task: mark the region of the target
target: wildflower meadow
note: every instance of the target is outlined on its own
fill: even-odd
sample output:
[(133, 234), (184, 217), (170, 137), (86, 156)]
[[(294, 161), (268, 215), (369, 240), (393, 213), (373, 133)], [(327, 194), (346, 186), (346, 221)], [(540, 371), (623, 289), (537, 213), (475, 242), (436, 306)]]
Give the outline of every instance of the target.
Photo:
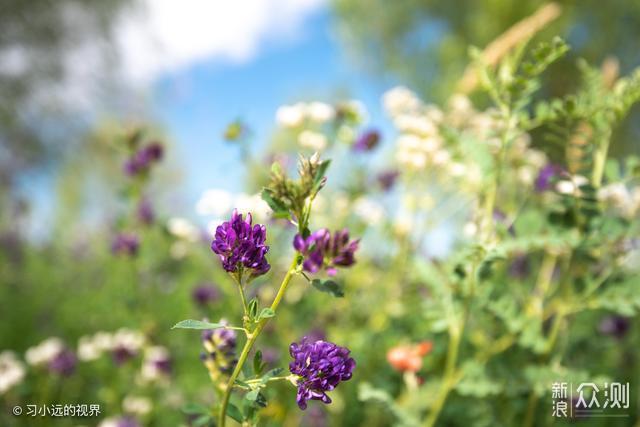
[[(521, 21), (484, 49), (469, 47), (464, 74), (439, 103), (399, 80), (373, 101), (340, 95), (330, 99), (299, 98), (269, 111), (270, 132), (263, 134), (243, 116), (228, 122), (216, 137), (233, 153), (228, 181), (240, 170), (243, 178), (235, 189), (201, 187), (195, 204), (164, 196), (169, 191), (180, 191), (174, 141), (153, 119), (109, 122), (83, 135), (94, 151), (71, 154), (100, 175), (71, 174), (60, 186), (88, 186), (87, 200), (62, 191), (47, 209), (47, 218), (57, 218), (46, 239), (18, 234), (23, 209), (16, 199), (4, 197), (0, 257), (0, 426), (136, 427), (151, 426), (545, 426), (550, 425), (639, 426), (640, 420), (640, 144), (635, 136), (630, 155), (618, 156), (611, 150), (640, 100), (640, 68), (622, 72), (611, 57), (601, 64), (573, 57), (572, 81), (558, 80), (556, 71), (572, 52), (571, 40), (540, 32), (558, 13), (552, 3)], [(548, 82), (570, 86), (570, 92), (556, 97), (548, 88)], [(373, 112), (381, 107), (386, 125)], [(206, 173), (225, 175), (213, 166)]]

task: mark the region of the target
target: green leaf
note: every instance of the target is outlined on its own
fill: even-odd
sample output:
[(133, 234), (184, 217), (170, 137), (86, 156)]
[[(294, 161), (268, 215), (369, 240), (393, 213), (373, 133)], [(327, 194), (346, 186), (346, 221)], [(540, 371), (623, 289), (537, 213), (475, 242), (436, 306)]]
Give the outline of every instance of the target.
[(278, 375), (282, 372), (283, 372), (283, 368), (274, 368), (266, 373), (262, 376), (261, 381), (262, 384), (266, 384), (269, 380), (270, 379)]
[(202, 330), (223, 328), (227, 326), (223, 324), (217, 323), (213, 323), (190, 319), (179, 322), (171, 328), (174, 329), (193, 329)]
[(274, 213), (274, 215), (279, 216), (283, 215), (288, 216), (288, 210), (286, 206), (280, 201), (275, 199), (272, 194), (271, 190), (265, 187), (261, 193), (261, 198), (267, 203)]
[(192, 422), (193, 427), (200, 427), (208, 425), (212, 420), (212, 417), (209, 415), (202, 415)]
[(255, 402), (258, 398), (260, 391), (259, 389), (254, 389), (245, 394), (245, 399), (246, 399), (252, 402)]
[(243, 423), (243, 417), (240, 411), (234, 404), (230, 403), (229, 402), (227, 409), (227, 415), (239, 423)]
[(248, 312), (251, 319), (255, 319), (257, 314), (258, 306), (258, 302), (257, 298), (253, 298), (248, 304)]
[(318, 166), (318, 168), (314, 177), (314, 185), (317, 189), (321, 183), (331, 162), (331, 160), (323, 160)]
[(315, 288), (323, 292), (329, 293), (335, 297), (344, 297), (344, 292), (341, 285), (336, 282), (332, 280), (313, 279), (310, 284)]
[(204, 414), (208, 415), (209, 411), (209, 408), (208, 408), (203, 405), (196, 403), (190, 402), (186, 404), (181, 408), (181, 409), (183, 413), (191, 415), (200, 414)]
[(262, 352), (259, 350), (255, 353), (253, 361), (253, 367), (254, 373), (257, 377), (261, 374), (263, 369), (264, 369), (265, 365), (262, 361)]
[(270, 308), (263, 308), (260, 313), (257, 319), (258, 321), (265, 318), (270, 318), (275, 316), (275, 312)]

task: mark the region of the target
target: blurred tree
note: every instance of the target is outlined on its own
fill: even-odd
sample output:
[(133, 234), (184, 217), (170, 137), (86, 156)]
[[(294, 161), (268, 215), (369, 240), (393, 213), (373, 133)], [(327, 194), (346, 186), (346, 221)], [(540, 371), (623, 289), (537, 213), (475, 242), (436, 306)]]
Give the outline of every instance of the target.
[[(453, 90), (469, 61), (468, 46), (473, 45), (483, 48), (518, 21), (530, 15), (547, 2), (543, 0), (495, 0), (487, 1), (465, 0), (452, 1), (440, 0), (333, 0), (339, 20), (339, 32), (359, 62), (376, 75), (389, 76), (407, 83), (429, 100), (440, 101)], [(541, 96), (559, 96), (572, 91), (577, 83), (575, 60), (580, 56), (595, 65), (602, 63), (608, 55), (619, 59), (621, 75), (640, 65), (640, 51), (637, 46), (640, 35), (640, 1), (612, 0), (604, 3), (596, 0), (558, 0), (562, 10), (562, 15), (538, 34), (537, 39), (547, 39), (556, 34), (566, 39), (572, 48), (571, 55), (554, 66)], [(640, 134), (640, 113), (637, 108), (621, 128), (617, 146), (611, 148), (619, 155), (630, 152), (640, 153), (638, 141)]]
[(71, 140), (70, 134), (81, 122), (76, 114), (68, 114), (82, 101), (76, 92), (89, 79), (94, 77), (87, 64), (102, 64), (105, 73), (109, 68), (106, 64), (116, 59), (111, 44), (114, 26), (121, 9), (135, 0), (0, 0), (0, 93), (2, 100), (0, 107), (0, 196), (10, 194), (19, 174), (45, 164), (57, 158), (61, 148)]

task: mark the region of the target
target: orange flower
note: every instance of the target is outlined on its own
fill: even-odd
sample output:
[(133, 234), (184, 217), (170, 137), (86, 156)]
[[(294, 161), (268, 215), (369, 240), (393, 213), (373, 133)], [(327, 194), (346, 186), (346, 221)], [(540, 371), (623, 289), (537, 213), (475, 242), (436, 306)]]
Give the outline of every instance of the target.
[(401, 372), (418, 372), (422, 367), (422, 358), (430, 352), (433, 346), (431, 341), (424, 341), (420, 343), (409, 345), (402, 345), (391, 348), (387, 353), (387, 360), (393, 368)]

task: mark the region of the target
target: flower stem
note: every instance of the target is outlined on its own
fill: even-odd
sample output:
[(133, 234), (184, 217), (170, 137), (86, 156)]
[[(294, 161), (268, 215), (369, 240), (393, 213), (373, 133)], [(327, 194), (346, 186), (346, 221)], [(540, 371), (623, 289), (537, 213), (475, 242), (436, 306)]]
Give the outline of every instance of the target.
[[(219, 427), (224, 427), (226, 422), (226, 414), (232, 390), (236, 380), (242, 370), (244, 364), (255, 342), (270, 318), (263, 318), (258, 323), (256, 327), (252, 332), (248, 334), (248, 338), (242, 350), (237, 363), (230, 377), (224, 392), (222, 403), (220, 410), (218, 424)], [(298, 265), (298, 255), (297, 252), (285, 276), (273, 301), (270, 308), (275, 313), (294, 274)]]

